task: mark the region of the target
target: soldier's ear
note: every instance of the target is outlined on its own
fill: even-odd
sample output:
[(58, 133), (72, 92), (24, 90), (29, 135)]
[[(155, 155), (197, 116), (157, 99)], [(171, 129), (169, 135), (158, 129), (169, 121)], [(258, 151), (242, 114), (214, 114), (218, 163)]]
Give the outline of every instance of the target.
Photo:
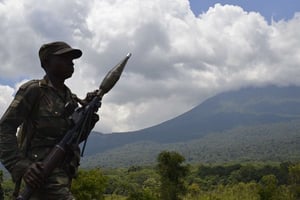
[(45, 69), (48, 68), (49, 68), (50, 64), (50, 58), (46, 58), (42, 60), (41, 61), (41, 67)]

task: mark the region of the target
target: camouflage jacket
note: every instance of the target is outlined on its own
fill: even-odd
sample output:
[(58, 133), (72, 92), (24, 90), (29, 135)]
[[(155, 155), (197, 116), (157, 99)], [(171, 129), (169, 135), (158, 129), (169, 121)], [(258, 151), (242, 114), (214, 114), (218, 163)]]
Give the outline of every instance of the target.
[[(32, 80), (22, 85), (16, 94), (14, 99), (0, 120), (0, 159), (3, 165), (12, 173), (17, 168), (25, 169), (33, 162), (38, 161), (42, 161), (49, 152), (53, 146), (59, 142), (70, 127), (71, 123), (67, 116), (65, 114), (65, 106), (67, 102), (71, 102), (77, 104), (74, 97), (69, 88), (65, 86), (65, 92), (61, 93), (53, 87), (47, 77), (41, 80)], [(79, 164), (79, 157), (73, 163), (76, 169)], [(20, 141), (18, 141), (16, 135), (17, 129), (19, 129), (18, 134)]]

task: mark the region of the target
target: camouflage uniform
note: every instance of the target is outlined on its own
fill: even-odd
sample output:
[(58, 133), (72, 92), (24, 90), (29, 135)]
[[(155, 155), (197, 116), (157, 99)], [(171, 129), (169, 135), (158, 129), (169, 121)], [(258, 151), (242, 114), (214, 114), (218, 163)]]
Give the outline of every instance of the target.
[[(29, 165), (34, 162), (42, 161), (49, 152), (53, 146), (59, 142), (70, 127), (71, 123), (65, 113), (65, 106), (67, 102), (71, 102), (77, 104), (74, 97), (69, 88), (65, 87), (65, 93), (61, 93), (53, 87), (46, 75), (43, 80), (33, 80), (26, 83), (21, 86), (12, 102), (0, 121), (0, 157), (1, 161), (6, 168), (12, 175), (14, 181), (18, 180), (22, 176)], [(70, 186), (71, 180), (76, 173), (79, 163), (79, 147), (74, 153), (68, 163), (62, 163), (60, 167), (55, 169), (43, 186), (34, 193), (31, 199), (74, 199), (70, 192)], [(17, 142), (16, 131), (20, 126), (18, 137), (21, 141)]]

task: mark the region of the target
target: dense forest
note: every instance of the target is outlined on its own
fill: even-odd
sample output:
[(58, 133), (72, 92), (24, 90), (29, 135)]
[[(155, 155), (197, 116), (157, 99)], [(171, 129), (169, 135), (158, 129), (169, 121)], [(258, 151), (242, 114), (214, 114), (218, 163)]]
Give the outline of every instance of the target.
[[(72, 192), (78, 200), (89, 200), (93, 199), (106, 200), (207, 200), (295, 200), (300, 199), (300, 162), (294, 162), (266, 163), (258, 162), (210, 164), (201, 163), (193, 164), (188, 164), (184, 156), (175, 151), (161, 151), (156, 159), (156, 164), (151, 166), (132, 166), (124, 168), (101, 168), (81, 169), (78, 176), (74, 181), (72, 185)], [(9, 199), (12, 193), (14, 186), (11, 180), (8, 178), (3, 179), (3, 174), (1, 171), (1, 191), (5, 198), (3, 199)]]

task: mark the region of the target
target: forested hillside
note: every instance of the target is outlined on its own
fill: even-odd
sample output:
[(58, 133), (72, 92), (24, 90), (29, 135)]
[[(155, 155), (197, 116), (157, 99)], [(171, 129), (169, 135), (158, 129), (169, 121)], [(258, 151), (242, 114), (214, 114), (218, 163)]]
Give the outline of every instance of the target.
[(91, 156), (87, 156), (83, 158), (82, 167), (126, 167), (134, 165), (149, 165), (153, 164), (158, 153), (163, 150), (173, 150), (181, 153), (186, 158), (187, 162), (194, 163), (202, 162), (205, 163), (243, 162), (248, 161), (295, 161), (300, 160), (300, 119), (294, 121), (252, 126), (237, 127), (233, 129), (221, 132), (215, 132), (199, 138), (184, 142), (170, 143), (164, 144), (148, 140), (133, 143)]

